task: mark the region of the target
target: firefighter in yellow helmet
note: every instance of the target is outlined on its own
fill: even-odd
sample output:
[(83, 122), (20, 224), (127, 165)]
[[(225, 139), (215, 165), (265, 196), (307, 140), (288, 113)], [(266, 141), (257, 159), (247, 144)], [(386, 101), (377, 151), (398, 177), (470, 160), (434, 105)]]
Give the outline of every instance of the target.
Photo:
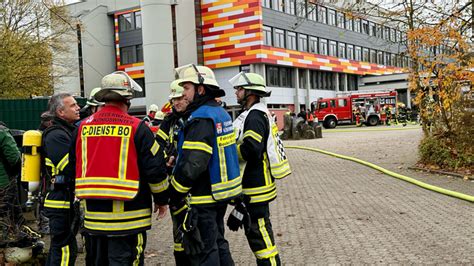
[(261, 102), (261, 98), (270, 96), (271, 92), (267, 90), (263, 77), (257, 74), (240, 72), (229, 81), (234, 88), (238, 103), (241, 105), (243, 111), (233, 124), (236, 135), (241, 172), (243, 173), (242, 185), (244, 197), (235, 200), (235, 207), (227, 222), (229, 229), (236, 231), (240, 227), (244, 227), (249, 245), (255, 256), (258, 265), (281, 265), (280, 258), (277, 249), (270, 219), (269, 203), (277, 197), (275, 180), (285, 177), (291, 173), (291, 169), (278, 133), (278, 129), (272, 118), (271, 114), (265, 104)]
[(152, 211), (159, 212), (158, 217), (164, 217), (167, 211), (168, 195), (167, 197), (168, 182), (165, 165), (163, 148), (155, 141), (153, 134), (145, 122), (131, 116), (127, 113), (134, 90), (142, 90), (125, 72), (115, 72), (102, 78), (102, 89), (95, 94), (96, 100), (105, 102), (105, 106), (93, 116), (82, 121), (77, 131), (73, 134), (74, 144), (71, 148), (69, 175), (75, 178), (75, 196), (85, 201), (85, 209), (84, 230), (91, 235), (86, 241), (90, 241), (92, 246), (89, 263), (93, 265), (143, 265), (146, 242), (146, 231), (151, 228)]
[(228, 202), (241, 194), (241, 178), (239, 170), (235, 138), (231, 118), (227, 112), (216, 102), (215, 98), (225, 96), (224, 90), (220, 89), (212, 70), (203, 66), (187, 65), (176, 69), (179, 81), (179, 85), (183, 87), (183, 98), (189, 102), (183, 117), (185, 121), (183, 129), (179, 130), (177, 149), (179, 154), (173, 172), (170, 188), (170, 209), (174, 215), (183, 238), (183, 249), (191, 265), (233, 265), (228, 243), (224, 237), (224, 217)]

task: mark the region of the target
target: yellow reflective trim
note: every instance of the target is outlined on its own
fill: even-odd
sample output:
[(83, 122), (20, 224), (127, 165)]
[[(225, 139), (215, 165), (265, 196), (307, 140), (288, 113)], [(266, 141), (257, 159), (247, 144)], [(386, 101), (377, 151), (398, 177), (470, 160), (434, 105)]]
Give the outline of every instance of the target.
[(242, 186), (240, 185), (233, 189), (224, 191), (223, 192), (213, 193), (213, 197), (217, 200), (223, 200), (234, 197), (242, 193)]
[(185, 193), (190, 192), (188, 191), (192, 188), (188, 187), (185, 187), (178, 183), (174, 177), (173, 175), (171, 179), (171, 184), (177, 191), (181, 193)]
[(124, 212), (124, 201), (113, 200), (112, 203), (113, 207), (113, 211), (111, 212), (115, 213), (119, 213)]
[[(126, 211), (122, 210), (118, 212), (94, 212), (86, 210), (85, 214), (85, 218), (87, 219), (100, 220), (124, 220), (137, 218), (141, 218), (147, 216), (151, 216), (152, 213), (150, 208), (145, 208), (147, 209), (143, 209), (131, 211)], [(119, 202), (121, 201), (116, 201)]]
[(53, 176), (58, 174), (58, 171), (56, 167), (49, 158), (45, 158), (45, 165), (51, 167), (51, 171)]
[(255, 140), (260, 143), (262, 140), (262, 136), (254, 131), (252, 130), (248, 130), (244, 132), (243, 139), (247, 138), (245, 137), (250, 137), (254, 139)]
[(70, 255), (69, 245), (67, 245), (61, 248), (61, 260), (60, 264), (61, 266), (65, 266), (69, 265), (69, 261)]
[(154, 143), (150, 150), (153, 155), (154, 157), (158, 151), (160, 147), (158, 143), (157, 144), (156, 140), (154, 140)]
[(128, 137), (122, 137), (121, 140), (121, 144), (119, 161), (119, 165), (118, 170), (119, 168), (118, 176), (120, 180), (125, 180), (126, 178), (127, 169), (128, 163), (128, 153), (130, 138)]
[(65, 167), (66, 167), (69, 162), (69, 155), (67, 152), (66, 154), (60, 161), (57, 165), (57, 167), (56, 167), (59, 174), (59, 171), (63, 171)]
[(258, 187), (252, 188), (245, 188), (243, 189), (243, 193), (247, 195), (252, 195), (264, 193), (268, 192), (272, 190), (276, 189), (276, 183), (273, 182), (272, 184)]
[(175, 216), (182, 212), (182, 211), (187, 209), (188, 207), (189, 206), (185, 205), (184, 206), (177, 210), (173, 212), (172, 213), (173, 216)]
[(159, 193), (164, 191), (168, 189), (169, 185), (169, 181), (166, 177), (166, 179), (159, 183), (155, 184), (149, 183), (149, 187), (150, 187), (152, 193)]
[(50, 208), (63, 209), (70, 209), (70, 202), (68, 201), (54, 200), (48, 199), (46, 198), (44, 203), (44, 207)]
[(164, 131), (159, 129), (157, 132), (157, 136), (158, 136), (164, 140), (165, 141), (166, 141), (170, 138), (169, 137)]
[(230, 188), (235, 186), (241, 183), (242, 179), (242, 176), (240, 176), (232, 180), (228, 181), (222, 182), (215, 184), (212, 185), (212, 190), (219, 190), (227, 188)]
[(112, 177), (85, 177), (83, 178), (77, 178), (75, 182), (76, 182), (76, 185), (101, 185), (126, 187), (131, 188), (138, 188), (139, 184), (139, 181), (135, 180), (119, 180), (116, 178)]
[(267, 259), (273, 257), (274, 257), (278, 254), (278, 250), (277, 250), (276, 246), (271, 246), (271, 247), (261, 250), (254, 252), (255, 255), (257, 259)]
[(212, 196), (191, 196), (190, 203), (193, 204), (201, 204), (214, 203), (216, 202), (213, 198)]
[(111, 231), (118, 231), (129, 230), (146, 227), (151, 226), (151, 216), (146, 218), (134, 221), (124, 222), (95, 222), (87, 220), (84, 221), (84, 227), (90, 230)]
[(182, 248), (182, 243), (174, 243), (174, 251), (179, 252), (183, 252), (184, 250), (183, 246)]
[(267, 154), (265, 151), (263, 154), (264, 157), (262, 161), (263, 165), (263, 169), (264, 175), (265, 185), (269, 185), (269, 184), (273, 183), (271, 177), (270, 169), (268, 169), (268, 163), (269, 163)]
[(277, 193), (276, 189), (271, 192), (266, 194), (255, 196), (251, 196), (250, 203), (256, 203), (268, 201), (276, 197)]
[(81, 177), (85, 177), (86, 176), (87, 164), (87, 137), (83, 136), (81, 137), (82, 139), (81, 149), (82, 155), (82, 172)]
[(223, 182), (227, 182), (228, 178), (226, 162), (225, 150), (224, 150), (225, 148), (221, 146), (218, 146), (219, 162), (220, 174), (222, 183)]
[(133, 263), (134, 266), (139, 265), (141, 254), (143, 251), (143, 237), (142, 233), (139, 233), (137, 236), (137, 247), (136, 245), (137, 254), (136, 258)]
[(183, 149), (195, 150), (199, 150), (212, 154), (212, 147), (207, 144), (203, 142), (193, 141), (184, 141), (182, 148)]
[(116, 197), (128, 199), (133, 199), (136, 195), (138, 191), (127, 191), (118, 189), (108, 188), (105, 189), (101, 188), (94, 188), (80, 189), (76, 188), (76, 195), (78, 198), (87, 197), (101, 197), (99, 198), (108, 197)]
[[(241, 153), (241, 145), (243, 144), (239, 144), (237, 145), (237, 149), (238, 157), (239, 161), (244, 161), (243, 157)], [(243, 174), (242, 172), (241, 174)]]

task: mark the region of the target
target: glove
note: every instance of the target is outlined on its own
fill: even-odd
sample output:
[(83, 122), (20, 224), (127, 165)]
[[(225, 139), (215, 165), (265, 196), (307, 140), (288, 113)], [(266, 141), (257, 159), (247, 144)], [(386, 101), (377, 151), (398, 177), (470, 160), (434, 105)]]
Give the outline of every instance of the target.
[(183, 223), (181, 227), (183, 234), (183, 248), (186, 254), (193, 256), (197, 255), (201, 252), (204, 247), (204, 243), (202, 241), (199, 228), (197, 226), (198, 220), (198, 216), (194, 208), (188, 208)]
[(232, 211), (228, 218), (227, 223), (228, 228), (232, 231), (238, 231), (239, 228), (244, 228), (245, 232), (245, 234), (247, 234), (251, 223), (250, 216), (247, 210), (246, 205), (243, 201), (239, 200), (240, 201), (236, 201), (235, 207)]
[(187, 204), (185, 199), (182, 199), (182, 200), (176, 203), (170, 203), (170, 210), (171, 214), (176, 220), (178, 225), (179, 225), (183, 224), (188, 208)]

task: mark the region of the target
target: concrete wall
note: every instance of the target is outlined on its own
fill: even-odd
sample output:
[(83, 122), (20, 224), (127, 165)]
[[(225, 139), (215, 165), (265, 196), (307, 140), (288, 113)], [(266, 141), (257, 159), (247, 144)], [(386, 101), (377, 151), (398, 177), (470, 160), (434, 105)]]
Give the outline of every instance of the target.
[(196, 33), (195, 16), (194, 1), (190, 0), (177, 0), (178, 4), (175, 6), (176, 10), (177, 43), (178, 49), (178, 64), (179, 66), (192, 63), (197, 64), (197, 56)]

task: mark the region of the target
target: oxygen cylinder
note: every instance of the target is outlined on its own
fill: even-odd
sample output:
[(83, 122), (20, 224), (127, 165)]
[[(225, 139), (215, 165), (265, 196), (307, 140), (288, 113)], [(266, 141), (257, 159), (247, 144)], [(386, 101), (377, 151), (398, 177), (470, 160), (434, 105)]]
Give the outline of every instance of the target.
[(39, 149), (41, 147), (42, 139), (42, 132), (35, 130), (28, 130), (23, 135), (23, 149), (22, 158), (21, 181), (28, 183), (28, 190), (29, 194), (35, 191), (39, 188), (40, 181), (40, 177), (41, 159)]

